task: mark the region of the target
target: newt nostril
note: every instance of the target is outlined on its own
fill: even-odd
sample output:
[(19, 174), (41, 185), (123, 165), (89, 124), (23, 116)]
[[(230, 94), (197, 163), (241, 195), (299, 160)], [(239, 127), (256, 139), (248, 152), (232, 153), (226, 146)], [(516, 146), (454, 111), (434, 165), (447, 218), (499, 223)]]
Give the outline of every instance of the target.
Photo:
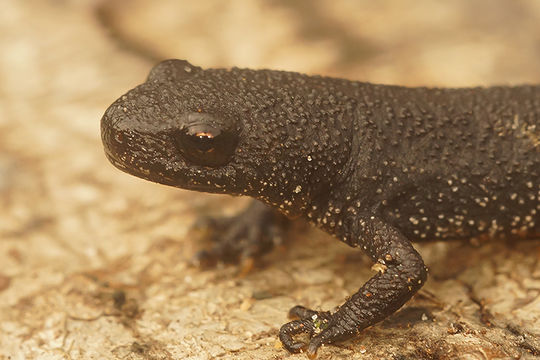
[(124, 137), (122, 133), (118, 132), (117, 131), (114, 135), (114, 140), (119, 143), (122, 144), (124, 141)]

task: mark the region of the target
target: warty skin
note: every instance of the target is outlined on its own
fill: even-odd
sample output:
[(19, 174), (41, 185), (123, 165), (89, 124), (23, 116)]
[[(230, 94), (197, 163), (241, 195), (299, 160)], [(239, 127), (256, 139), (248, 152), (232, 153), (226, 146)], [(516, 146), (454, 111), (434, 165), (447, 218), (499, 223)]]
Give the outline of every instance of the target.
[[(301, 217), (352, 246), (362, 248), (381, 269), (334, 313), (313, 311), (302, 307), (294, 307), (290, 313), (299, 318), (281, 327), (280, 338), (290, 352), (305, 351), (312, 358), (321, 345), (348, 339), (399, 309), (426, 282), (427, 270), (411, 241), (466, 239), (483, 234), (508, 237), (530, 237), (540, 234), (540, 86), (445, 89), (415, 88), (371, 84), (281, 71), (238, 69), (202, 69), (181, 60), (167, 60), (153, 68), (146, 82), (130, 91), (112, 104), (103, 116), (101, 126), (106, 155), (114, 165), (124, 171), (151, 181), (197, 191), (251, 196), (292, 218)], [(310, 344), (295, 342), (294, 335), (303, 332), (310, 333)]]

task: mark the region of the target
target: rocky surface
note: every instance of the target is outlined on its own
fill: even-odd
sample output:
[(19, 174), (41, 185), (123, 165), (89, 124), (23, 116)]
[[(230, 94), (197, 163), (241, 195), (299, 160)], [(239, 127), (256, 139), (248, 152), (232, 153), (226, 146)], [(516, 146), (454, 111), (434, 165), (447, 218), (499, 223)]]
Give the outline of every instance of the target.
[[(369, 259), (317, 231), (300, 227), (290, 235), (295, 240), (267, 256), (247, 275), (241, 267), (225, 266), (205, 271), (190, 267), (187, 261), (199, 245), (200, 234), (188, 231), (190, 225), (199, 215), (235, 212), (246, 200), (181, 191), (148, 183), (115, 170), (103, 156), (99, 135), (99, 120), (106, 107), (123, 92), (143, 80), (153, 62), (174, 56), (202, 66), (269, 67), (379, 82), (410, 85), (467, 86), (509, 83), (540, 83), (540, 5), (538, 1), (463, 0), (450, 2), (354, 1), (189, 1), (3, 0), (0, 15), (0, 295), (0, 359), (304, 359), (305, 355), (289, 355), (281, 348), (276, 336), (289, 308), (298, 303), (323, 310), (338, 305), (371, 275)], [(363, 332), (357, 340), (319, 350), (320, 359), (531, 359), (540, 356), (540, 242), (534, 241), (509, 244), (487, 242), (481, 243), (425, 244), (418, 247), (430, 268), (431, 277), (426, 286), (399, 314)]]

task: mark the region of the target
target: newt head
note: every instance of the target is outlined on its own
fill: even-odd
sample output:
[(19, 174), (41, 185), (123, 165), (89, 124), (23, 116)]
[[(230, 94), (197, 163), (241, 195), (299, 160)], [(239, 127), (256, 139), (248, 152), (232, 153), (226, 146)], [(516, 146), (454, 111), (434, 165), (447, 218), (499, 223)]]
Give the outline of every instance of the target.
[[(326, 169), (313, 160), (318, 152), (327, 152), (328, 147), (337, 143), (327, 145), (328, 139), (343, 136), (333, 129), (330, 136), (320, 130), (306, 128), (308, 112), (293, 112), (303, 105), (300, 97), (295, 104), (284, 104), (288, 97), (279, 95), (295, 88), (298, 75), (293, 73), (239, 69), (202, 69), (181, 60), (167, 60), (155, 66), (145, 82), (130, 91), (114, 102), (106, 111), (101, 120), (101, 134), (107, 157), (118, 168), (132, 175), (163, 184), (198, 191), (251, 196), (278, 207), (287, 214), (294, 215), (307, 203), (306, 198), (310, 193), (309, 184), (323, 184), (330, 176), (315, 174), (322, 179), (314, 182), (314, 172), (327, 171), (332, 175), (336, 169)], [(334, 146), (336, 154), (346, 154)], [(313, 133), (308, 143), (304, 137)], [(331, 155), (336, 159), (341, 155)]]
[(234, 113), (234, 107), (228, 106), (231, 95), (211, 83), (211, 78), (201, 79), (202, 69), (180, 60), (167, 60), (154, 67), (146, 81), (121, 97), (108, 108), (101, 120), (101, 133), (106, 155), (116, 167), (130, 174), (155, 182), (183, 188), (208, 192), (240, 193), (245, 181), (239, 174), (238, 161), (234, 158), (244, 126), (242, 119), (246, 116)]

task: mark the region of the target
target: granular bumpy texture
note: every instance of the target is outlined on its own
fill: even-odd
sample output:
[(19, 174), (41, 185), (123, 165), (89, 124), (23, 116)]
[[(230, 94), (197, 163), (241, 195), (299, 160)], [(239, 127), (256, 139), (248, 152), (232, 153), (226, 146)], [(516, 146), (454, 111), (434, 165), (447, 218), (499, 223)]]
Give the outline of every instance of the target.
[[(102, 137), (108, 159), (121, 170), (152, 181), (193, 190), (251, 196), (291, 217), (302, 217), (352, 246), (362, 248), (376, 264), (379, 271), (335, 312), (318, 312), (299, 306), (291, 309), (291, 315), (300, 318), (282, 326), (279, 337), (287, 349), (293, 352), (304, 350), (313, 358), (320, 345), (345, 340), (396, 311), (424, 284), (428, 274), (421, 257), (412, 246), (412, 241), (470, 238), (484, 234), (509, 238), (540, 235), (540, 86), (445, 89), (413, 88), (372, 84), (279, 71), (238, 69), (202, 69), (180, 60), (168, 60), (157, 65), (144, 83), (120, 98), (107, 110), (102, 120)], [(294, 335), (309, 333), (310, 344), (295, 342)], [(265, 207), (256, 207), (257, 211), (270, 211)]]

